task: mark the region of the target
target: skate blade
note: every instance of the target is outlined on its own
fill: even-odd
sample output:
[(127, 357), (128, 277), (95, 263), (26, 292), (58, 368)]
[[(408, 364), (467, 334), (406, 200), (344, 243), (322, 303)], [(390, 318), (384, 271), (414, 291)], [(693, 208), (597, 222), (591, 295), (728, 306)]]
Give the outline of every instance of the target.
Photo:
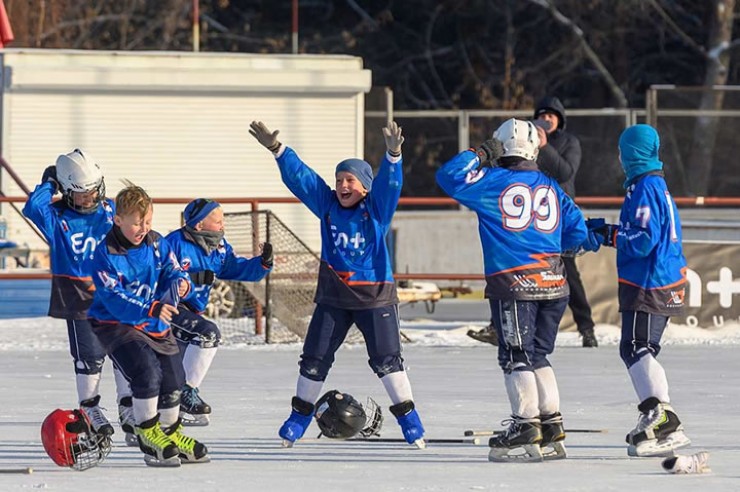
[(135, 434), (131, 433), (126, 433), (125, 436), (125, 444), (130, 447), (139, 447), (139, 444), (138, 439)]
[(628, 446), (628, 455), (632, 457), (651, 457), (672, 456), (674, 450), (688, 446), (691, 442), (689, 438), (681, 431), (676, 431), (663, 440), (659, 441), (653, 439), (643, 442), (636, 446), (632, 445)]
[(543, 456), (539, 444), (530, 444), (512, 448), (491, 448), (488, 459), (492, 462), (518, 462), (522, 463), (529, 462), (543, 462)]
[(424, 439), (422, 438), (420, 438), (416, 440), (412, 443), (419, 449), (425, 449), (427, 445)]
[(282, 447), (285, 448), (292, 448), (294, 445), (294, 441), (286, 440), (288, 439), (283, 439), (282, 442)]
[(195, 457), (191, 458), (186, 455), (181, 454), (179, 457), (180, 459), (181, 464), (186, 465), (190, 464), (194, 464), (207, 463), (211, 461), (209, 456), (207, 455), (204, 456), (198, 459), (194, 458)]
[(557, 442), (553, 442), (540, 447), (542, 452), (543, 460), (547, 461), (563, 459), (567, 458), (567, 452), (565, 447), (561, 440)]
[(180, 413), (180, 416), (183, 426), (194, 427), (199, 427), (208, 426), (210, 421), (207, 414), (194, 415), (186, 413)]
[(168, 459), (160, 460), (157, 458), (149, 455), (145, 455), (144, 458), (145, 463), (147, 466), (156, 467), (170, 468), (179, 467), (181, 464), (180, 458), (177, 456)]

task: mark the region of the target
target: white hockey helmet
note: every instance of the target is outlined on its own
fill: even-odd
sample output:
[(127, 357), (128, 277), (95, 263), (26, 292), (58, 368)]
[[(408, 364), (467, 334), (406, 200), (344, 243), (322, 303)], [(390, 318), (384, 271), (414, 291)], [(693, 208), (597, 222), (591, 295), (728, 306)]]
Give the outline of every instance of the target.
[(534, 161), (537, 157), (539, 149), (539, 138), (536, 127), (530, 122), (512, 118), (500, 125), (493, 134), (493, 138), (502, 142), (504, 149), (503, 157), (514, 156), (518, 156), (528, 160)]
[[(69, 207), (80, 212), (93, 212), (105, 197), (105, 187), (103, 173), (93, 157), (79, 149), (74, 149), (71, 153), (59, 155), (56, 161), (57, 179)], [(72, 192), (84, 193), (98, 191), (97, 198), (93, 207), (85, 209), (75, 205)]]

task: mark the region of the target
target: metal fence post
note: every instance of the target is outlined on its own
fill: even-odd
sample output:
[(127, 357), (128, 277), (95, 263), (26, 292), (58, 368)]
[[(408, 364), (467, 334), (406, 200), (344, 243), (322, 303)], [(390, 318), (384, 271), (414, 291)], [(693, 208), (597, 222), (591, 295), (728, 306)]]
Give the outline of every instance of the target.
[[(265, 279), (265, 307), (264, 311), (265, 321), (265, 339), (266, 343), (271, 343), (272, 312), (271, 305), (271, 286), (270, 279), (271, 275), (269, 272)], [(270, 221), (272, 213), (271, 211), (267, 211), (266, 216), (266, 242), (270, 242), (271, 237), (270, 230)], [(272, 254), (275, 254), (274, 250)]]

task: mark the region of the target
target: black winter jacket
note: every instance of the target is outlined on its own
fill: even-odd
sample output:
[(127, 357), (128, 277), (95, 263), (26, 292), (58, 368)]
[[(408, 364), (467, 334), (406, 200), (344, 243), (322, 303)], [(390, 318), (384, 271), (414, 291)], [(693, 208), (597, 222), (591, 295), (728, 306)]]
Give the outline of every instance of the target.
[(537, 159), (537, 163), (540, 170), (557, 180), (565, 192), (571, 197), (575, 197), (575, 178), (581, 162), (582, 153), (580, 142), (577, 137), (565, 131), (566, 123), (565, 108), (557, 97), (546, 97), (535, 108), (534, 118), (544, 112), (553, 112), (559, 116), (559, 127), (553, 132), (548, 134), (548, 143), (540, 149)]

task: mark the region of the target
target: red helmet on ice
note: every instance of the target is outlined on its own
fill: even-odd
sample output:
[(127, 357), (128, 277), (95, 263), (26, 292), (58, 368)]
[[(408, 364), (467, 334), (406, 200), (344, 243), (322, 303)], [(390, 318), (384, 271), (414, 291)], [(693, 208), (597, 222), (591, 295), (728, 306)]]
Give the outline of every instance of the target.
[(109, 453), (111, 449), (111, 442), (109, 437), (95, 433), (92, 429), (87, 415), (82, 410), (68, 410), (56, 409), (46, 417), (41, 427), (41, 437), (44, 448), (49, 457), (59, 466), (68, 467), (81, 471), (94, 467), (101, 463)]

